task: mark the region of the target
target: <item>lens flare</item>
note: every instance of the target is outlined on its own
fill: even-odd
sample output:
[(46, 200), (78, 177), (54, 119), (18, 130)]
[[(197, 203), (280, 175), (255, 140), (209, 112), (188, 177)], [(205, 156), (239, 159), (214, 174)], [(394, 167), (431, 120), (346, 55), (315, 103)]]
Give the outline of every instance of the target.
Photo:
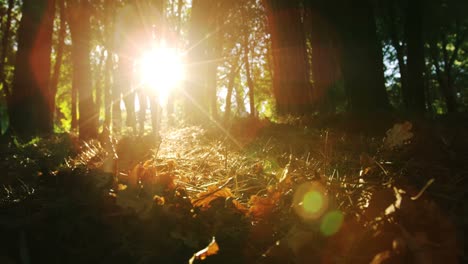
[(298, 187), (294, 195), (293, 202), (293, 207), (295, 211), (302, 219), (307, 220), (312, 220), (320, 218), (327, 209), (328, 207), (328, 196), (326, 195), (325, 188), (318, 182), (308, 182)]
[(323, 206), (323, 199), (322, 194), (316, 191), (312, 191), (307, 193), (306, 193), (303, 199), (303, 206), (305, 211), (312, 214), (317, 213)]
[(324, 236), (329, 236), (333, 235), (339, 231), (343, 223), (344, 218), (343, 214), (339, 211), (332, 211), (328, 213), (323, 217), (320, 227), (320, 230)]

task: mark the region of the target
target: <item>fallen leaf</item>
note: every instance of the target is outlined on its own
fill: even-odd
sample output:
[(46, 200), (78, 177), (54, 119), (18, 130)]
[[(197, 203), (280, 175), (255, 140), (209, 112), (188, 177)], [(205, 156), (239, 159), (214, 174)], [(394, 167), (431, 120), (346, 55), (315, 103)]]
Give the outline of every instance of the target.
[(374, 256), (374, 257), (370, 263), (371, 264), (378, 264), (387, 263), (392, 257), (392, 253), (390, 250), (386, 250), (386, 251), (381, 252)]
[(126, 189), (127, 189), (127, 185), (122, 184), (118, 184), (117, 189), (118, 191), (122, 191)]
[(175, 175), (171, 173), (167, 172), (168, 173), (162, 173), (158, 175), (154, 178), (154, 182), (151, 182), (154, 184), (161, 187), (164, 190), (174, 190), (176, 186), (174, 181), (175, 177)]
[(241, 212), (245, 214), (248, 213), (249, 209), (247, 208), (237, 200), (232, 200), (232, 202), (235, 208)]
[(225, 187), (225, 188), (218, 189), (220, 188), (213, 186), (215, 187), (208, 188), (208, 191), (201, 193), (197, 196), (198, 198), (192, 200), (192, 204), (196, 207), (209, 208), (212, 201), (218, 198), (227, 198), (234, 197), (234, 196), (231, 191), (230, 188)]
[(167, 163), (168, 170), (171, 171), (177, 166), (177, 162), (174, 160), (168, 160)]
[(153, 200), (155, 204), (161, 206), (165, 204), (165, 198), (161, 196), (155, 195), (154, 194)]
[(249, 214), (254, 217), (257, 218), (263, 218), (269, 216), (273, 211), (278, 203), (280, 198), (281, 198), (281, 193), (277, 191), (268, 194), (268, 196), (264, 197), (256, 195), (252, 195), (248, 203), (252, 206), (249, 209)]
[(386, 132), (386, 137), (384, 141), (384, 146), (390, 149), (401, 147), (413, 137), (413, 133), (411, 131), (412, 127), (412, 123), (411, 123), (407, 121), (406, 122), (399, 124), (395, 124), (391, 129)]
[(219, 247), (215, 240), (215, 237), (213, 237), (213, 238), (209, 245), (205, 248), (201, 250), (194, 254), (192, 258), (189, 260), (189, 264), (193, 264), (196, 259), (204, 260), (205, 259), (209, 256), (217, 254), (218, 250), (219, 252)]
[(394, 193), (396, 199), (395, 202), (388, 206), (385, 210), (385, 215), (387, 215), (387, 216), (394, 213), (398, 209), (400, 209), (402, 200), (402, 195), (400, 194), (404, 192), (401, 190), (399, 190), (395, 187), (393, 187)]

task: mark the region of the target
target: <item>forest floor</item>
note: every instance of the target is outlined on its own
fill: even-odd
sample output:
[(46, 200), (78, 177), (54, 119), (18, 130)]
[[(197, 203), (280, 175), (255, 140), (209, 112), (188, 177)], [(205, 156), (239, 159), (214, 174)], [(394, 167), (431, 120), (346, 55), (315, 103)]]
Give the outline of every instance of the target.
[(429, 122), (384, 121), (371, 123), (338, 119), (319, 122), (298, 121), (294, 124), (274, 124), (267, 121), (239, 120), (228, 128), (189, 126), (164, 129), (160, 141), (147, 136), (104, 137), (99, 141), (80, 142), (73, 134), (61, 134), (25, 143), (7, 139), (0, 143), (0, 263), (348, 263), (466, 263), (464, 234), (468, 225), (468, 205), (464, 201), (468, 183), (468, 130), (466, 123), (449, 121)]

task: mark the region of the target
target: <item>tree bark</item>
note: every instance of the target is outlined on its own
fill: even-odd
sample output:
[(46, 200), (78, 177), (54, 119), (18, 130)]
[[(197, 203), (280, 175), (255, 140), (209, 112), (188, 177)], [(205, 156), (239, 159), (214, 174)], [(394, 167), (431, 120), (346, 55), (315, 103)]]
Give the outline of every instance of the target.
[(311, 112), (312, 99), (307, 57), (303, 27), (301, 20), (301, 11), (299, 1), (295, 0), (264, 0), (263, 2), (267, 11), (268, 28), (271, 36), (271, 40), (273, 60), (273, 93), (276, 101), (278, 115), (303, 115)]
[(392, 45), (395, 49), (399, 68), (400, 75), (401, 91), (401, 97), (403, 104), (406, 109), (409, 109), (408, 94), (409, 86), (408, 88), (407, 67), (404, 57), (405, 57), (405, 48), (402, 40), (398, 37), (398, 33), (395, 8), (394, 1), (390, 1), (390, 7), (388, 8), (389, 26), (389, 32)]
[(250, 50), (249, 43), (249, 36), (248, 32), (245, 32), (244, 36), (243, 45), (244, 52), (243, 53), (243, 59), (245, 67), (246, 77), (247, 81), (247, 85), (249, 89), (248, 93), (249, 95), (250, 116), (253, 117), (257, 116), (256, 115), (255, 100), (255, 93), (254, 82), (251, 75), (251, 65), (249, 59)]
[(328, 112), (334, 111), (331, 100), (327, 95), (329, 90), (340, 79), (339, 59), (340, 51), (338, 45), (339, 42), (336, 30), (331, 23), (329, 17), (331, 16), (322, 5), (324, 4), (309, 0), (305, 2), (305, 10), (304, 25), (306, 29), (306, 34), (310, 40), (311, 46), (311, 65), (313, 85), (312, 94), (313, 105), (316, 110)]
[(60, 24), (58, 36), (57, 47), (56, 57), (53, 74), (51, 78), (50, 90), (51, 92), (51, 108), (53, 112), (53, 119), (55, 122), (56, 114), (56, 103), (55, 98), (57, 93), (58, 85), (63, 57), (64, 48), (65, 42), (64, 44), (66, 33), (66, 27), (65, 4), (64, 0), (58, 0)]
[(49, 87), (51, 63), (50, 57), (51, 53), (53, 25), (55, 6), (55, 0), (24, 0), (22, 8), (22, 16), (18, 32), (18, 48), (15, 67), (12, 96), (9, 108), (10, 128), (19, 136), (25, 138), (37, 135), (43, 135), (51, 133), (53, 128), (52, 117), (52, 112), (50, 108), (50, 99), (51, 99)]
[(14, 4), (14, 0), (8, 0), (8, 7), (6, 11), (6, 19), (3, 30), (2, 35), (3, 36), (2, 41), (2, 46), (0, 52), (0, 80), (2, 83), (4, 93), (6, 97), (8, 103), (11, 99), (11, 93), (10, 88), (6, 80), (5, 71), (5, 66), (7, 55), (10, 39), (11, 34), (12, 16)]
[(209, 102), (209, 106), (212, 120), (217, 120), (218, 118), (217, 90), (217, 75), (218, 59), (221, 55), (221, 47), (218, 45), (223, 43), (215, 37), (212, 36), (210, 42), (211, 50), (209, 50), (209, 61), (207, 66), (206, 64), (206, 83), (207, 95)]
[(105, 68), (106, 60), (105, 51), (101, 50), (100, 58), (99, 59), (95, 69), (94, 72), (95, 92), (95, 105), (96, 109), (95, 109), (97, 117), (96, 116), (97, 128), (98, 134), (100, 129), (99, 121), (100, 111), (103, 101), (103, 81), (105, 74), (106, 66)]
[(424, 57), (424, 49), (422, 35), (422, 13), (421, 9), (422, 7), (421, 0), (413, 0), (408, 1), (407, 16), (405, 28), (407, 47), (407, 60), (408, 82), (408, 88), (409, 88), (407, 100), (410, 112), (421, 115), (426, 111), (425, 100), (425, 94), (424, 79), (423, 75), (425, 66)]
[(336, 19), (340, 29), (340, 35), (343, 47), (342, 58), (342, 69), (348, 101), (348, 107), (350, 111), (359, 115), (366, 115), (380, 111), (387, 111), (389, 108), (389, 102), (385, 87), (384, 71), (382, 50), (380, 42), (377, 37), (375, 19), (372, 5), (368, 0), (352, 1), (340, 1), (341, 11), (336, 14)]
[(226, 101), (224, 118), (225, 122), (228, 122), (231, 117), (232, 107), (232, 96), (234, 88), (235, 83), (235, 79), (239, 71), (240, 67), (238, 64), (237, 58), (232, 64), (230, 72), (228, 76), (228, 81), (227, 92), (225, 101)]
[(77, 86), (79, 103), (78, 106), (79, 115), (78, 124), (80, 138), (86, 140), (97, 137), (97, 121), (98, 115), (96, 109), (96, 105), (93, 96), (91, 76), (90, 49), (91, 32), (90, 17), (90, 2), (87, 0), (81, 0), (69, 9), (70, 13), (69, 19), (72, 42), (73, 77), (74, 79), (73, 84)]
[(214, 47), (213, 35), (215, 23), (211, 19), (214, 15), (212, 11), (216, 3), (214, 0), (193, 0), (191, 14), (189, 31), (188, 35), (190, 48), (188, 54), (188, 61), (189, 65), (187, 75), (188, 79), (186, 83), (185, 92), (188, 97), (186, 101), (186, 113), (188, 118), (195, 122), (199, 122), (203, 120), (210, 111), (210, 104), (211, 92), (208, 88), (209, 74), (213, 72), (210, 68), (210, 56)]
[(107, 52), (106, 57), (104, 77), (104, 97), (105, 111), (104, 126), (107, 132), (110, 129), (112, 117), (111, 112), (112, 101), (111, 94), (111, 86), (112, 88), (111, 80), (111, 76), (113, 65), (113, 60), (112, 56), (113, 52), (113, 31), (112, 15), (114, 12), (114, 7), (113, 0), (107, 0), (104, 2), (105, 6), (105, 18), (104, 20), (106, 36), (106, 50)]

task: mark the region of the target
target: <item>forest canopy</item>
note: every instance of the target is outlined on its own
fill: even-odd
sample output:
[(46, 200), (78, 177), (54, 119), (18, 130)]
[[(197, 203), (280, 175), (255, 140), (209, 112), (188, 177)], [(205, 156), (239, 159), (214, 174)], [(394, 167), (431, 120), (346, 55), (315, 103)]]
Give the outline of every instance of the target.
[(1, 27), (0, 72), (1, 87), (0, 110), (0, 132), (27, 137), (61, 131), (79, 131), (82, 138), (93, 138), (103, 131), (120, 132), (129, 128), (144, 130), (146, 114), (153, 96), (162, 107), (159, 111), (160, 119), (199, 123), (208, 121), (225, 122), (238, 117), (255, 117), (276, 120), (289, 116), (316, 116), (347, 112), (362, 116), (372, 113), (395, 112), (425, 117), (466, 112), (468, 103), (467, 46), (468, 19), (462, 10), (467, 10), (468, 4), (460, 0), (400, 1), (357, 1), (271, 0), (216, 1), (212, 0), (133, 0), (129, 1), (45, 0), (0, 0)]

